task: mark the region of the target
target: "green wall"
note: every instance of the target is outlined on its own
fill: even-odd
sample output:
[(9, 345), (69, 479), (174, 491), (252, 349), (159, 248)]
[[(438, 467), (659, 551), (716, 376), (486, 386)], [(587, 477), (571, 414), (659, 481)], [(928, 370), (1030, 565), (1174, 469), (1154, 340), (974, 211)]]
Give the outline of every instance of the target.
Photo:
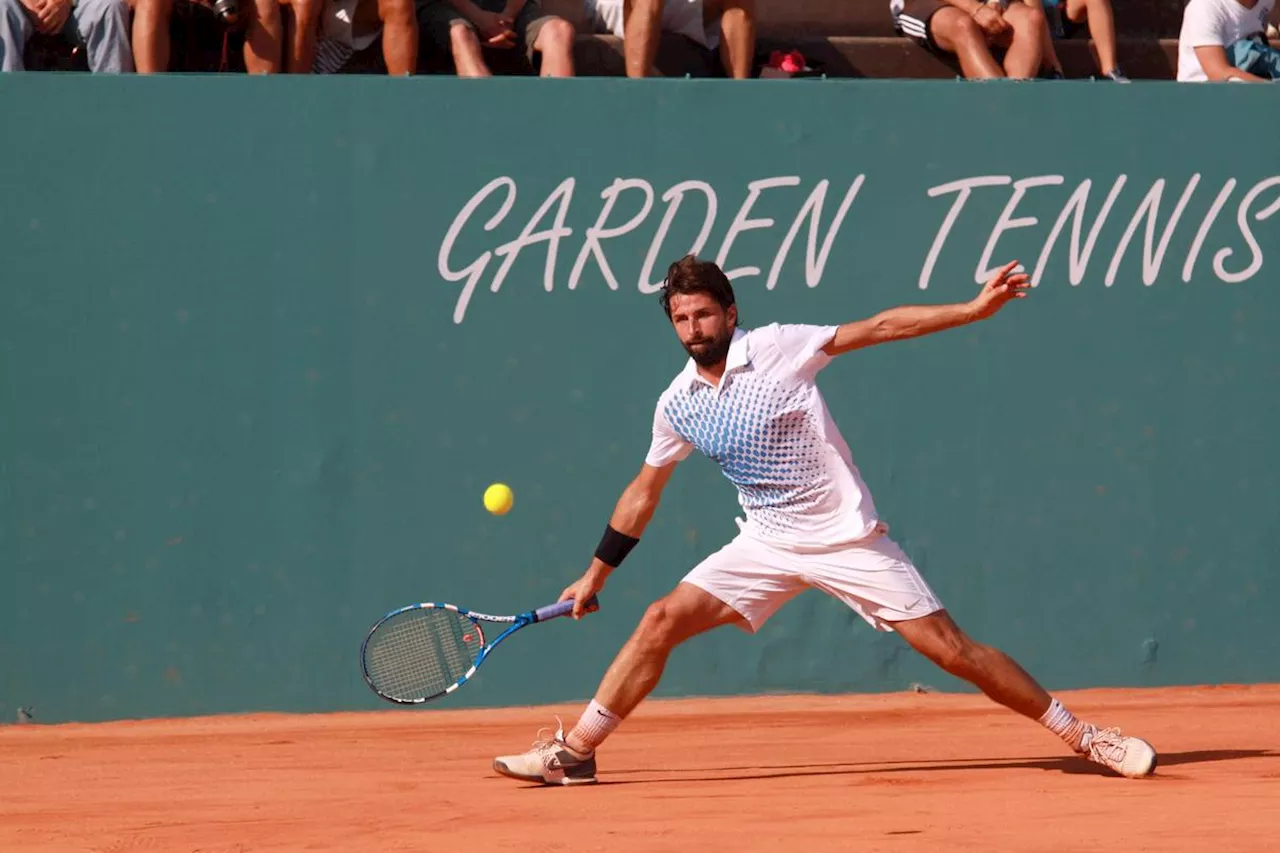
[[(1272, 139), (1280, 125), (1267, 89), (1229, 86), (719, 81), (153, 78), (5, 75), (0, 88), (0, 694), (0, 721), (29, 705), (44, 722), (269, 709), (311, 711), (384, 707), (361, 682), (356, 655), (368, 624), (402, 602), (437, 599), (502, 613), (549, 603), (585, 567), (614, 500), (643, 459), (654, 401), (684, 356), (647, 285), (692, 245), (734, 270), (744, 323), (847, 321), (899, 303), (967, 300), (983, 266), (1016, 257), (1038, 274), (1035, 294), (982, 325), (842, 357), (820, 382), (892, 531), (970, 632), (1007, 650), (1052, 687), (1273, 680), (1280, 676), (1271, 621), (1280, 604), (1275, 555), (1280, 296), (1267, 263), (1277, 263), (1280, 180), (1268, 157), (1226, 152), (1231, 138)], [(694, 457), (677, 474), (645, 540), (604, 591), (605, 608), (587, 620), (536, 627), (506, 645), (442, 708), (585, 698), (648, 603), (734, 532), (735, 493), (710, 462)], [(818, 592), (807, 592), (753, 638), (727, 628), (678, 650), (658, 694), (901, 690), (913, 682), (964, 689)], [(514, 486), (516, 508), (502, 519), (483, 511), (481, 490), (496, 479)]]

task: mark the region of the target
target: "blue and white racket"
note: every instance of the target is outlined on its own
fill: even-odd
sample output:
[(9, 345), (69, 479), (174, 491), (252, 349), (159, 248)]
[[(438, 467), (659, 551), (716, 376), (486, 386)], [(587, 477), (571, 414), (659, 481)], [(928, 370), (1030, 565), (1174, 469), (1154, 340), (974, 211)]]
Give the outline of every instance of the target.
[[(362, 644), (361, 661), (364, 678), (372, 690), (384, 699), (401, 704), (420, 704), (449, 694), (465, 683), (497, 645), (517, 630), (532, 624), (567, 615), (572, 612), (574, 600), (566, 600), (513, 616), (496, 616), (479, 613), (447, 603), (424, 603), (409, 605), (390, 612), (373, 625)], [(481, 622), (509, 626), (487, 645)], [(598, 600), (594, 595), (587, 603), (587, 610), (598, 609)]]

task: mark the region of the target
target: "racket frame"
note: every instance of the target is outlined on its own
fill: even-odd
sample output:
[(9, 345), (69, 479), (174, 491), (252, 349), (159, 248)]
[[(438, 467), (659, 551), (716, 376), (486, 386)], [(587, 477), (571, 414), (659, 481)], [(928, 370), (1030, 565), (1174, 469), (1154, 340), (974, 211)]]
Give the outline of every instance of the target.
[[(386, 613), (369, 629), (362, 643), (360, 653), (362, 674), (366, 683), (373, 692), (385, 700), (402, 705), (419, 705), (445, 696), (455, 691), (469, 680), (494, 648), (512, 633), (531, 624), (567, 615), (572, 612), (574, 600), (566, 600), (515, 615), (494, 615), (477, 612), (454, 604), (442, 602), (424, 602), (407, 605)], [(368, 670), (367, 649), (370, 641), (381, 626), (392, 619), (411, 610), (444, 609), (464, 616), (470, 620), (480, 636), (481, 647), (470, 667), (463, 675), (443, 690), (426, 697), (414, 698), (397, 697), (386, 694), (376, 686)], [(481, 621), (507, 626), (499, 635), (487, 643)], [(597, 600), (594, 595), (587, 605), (596, 606)]]

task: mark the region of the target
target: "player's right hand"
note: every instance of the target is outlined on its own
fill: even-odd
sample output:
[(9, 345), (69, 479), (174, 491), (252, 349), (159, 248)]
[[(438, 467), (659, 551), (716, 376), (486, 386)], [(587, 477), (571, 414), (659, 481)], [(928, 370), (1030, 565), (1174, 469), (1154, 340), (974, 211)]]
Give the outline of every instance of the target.
[(586, 608), (585, 603), (598, 593), (605, 586), (605, 578), (592, 569), (589, 570), (577, 581), (564, 589), (558, 601), (571, 599), (575, 602), (571, 618), (578, 619), (586, 613), (593, 612), (598, 609), (598, 604)]

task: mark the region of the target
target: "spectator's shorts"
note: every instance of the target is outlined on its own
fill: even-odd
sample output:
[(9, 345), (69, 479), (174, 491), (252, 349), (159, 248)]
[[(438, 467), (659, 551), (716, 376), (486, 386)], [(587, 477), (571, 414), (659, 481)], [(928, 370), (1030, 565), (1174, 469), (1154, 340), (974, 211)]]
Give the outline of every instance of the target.
[[(708, 25), (705, 21), (704, 0), (664, 0), (661, 18), (661, 31), (681, 34), (704, 48), (715, 50), (719, 47), (720, 29), (718, 22)], [(620, 38), (624, 37), (624, 0), (584, 0), (587, 18), (596, 33), (608, 33)]]
[[(423, 35), (429, 37), (438, 48), (446, 52), (451, 50), (450, 31), (455, 24), (466, 26), (479, 36), (475, 26), (446, 0), (416, 0), (417, 17)], [(543, 26), (557, 17), (544, 12), (536, 0), (528, 0), (516, 17), (514, 24), (517, 40), (516, 50), (520, 50), (529, 61), (533, 61), (534, 45)], [(481, 10), (500, 14), (506, 6), (505, 0), (472, 0)]]
[(377, 0), (325, 0), (321, 16), (320, 30), (315, 61), (312, 69), (314, 73), (339, 73), (355, 53), (366, 49), (376, 41), (382, 28), (377, 12)]
[(949, 5), (939, 0), (896, 0), (891, 6), (891, 10), (896, 11), (894, 23), (897, 30), (909, 38), (934, 50), (941, 50), (934, 40), (930, 22), (934, 14)]

